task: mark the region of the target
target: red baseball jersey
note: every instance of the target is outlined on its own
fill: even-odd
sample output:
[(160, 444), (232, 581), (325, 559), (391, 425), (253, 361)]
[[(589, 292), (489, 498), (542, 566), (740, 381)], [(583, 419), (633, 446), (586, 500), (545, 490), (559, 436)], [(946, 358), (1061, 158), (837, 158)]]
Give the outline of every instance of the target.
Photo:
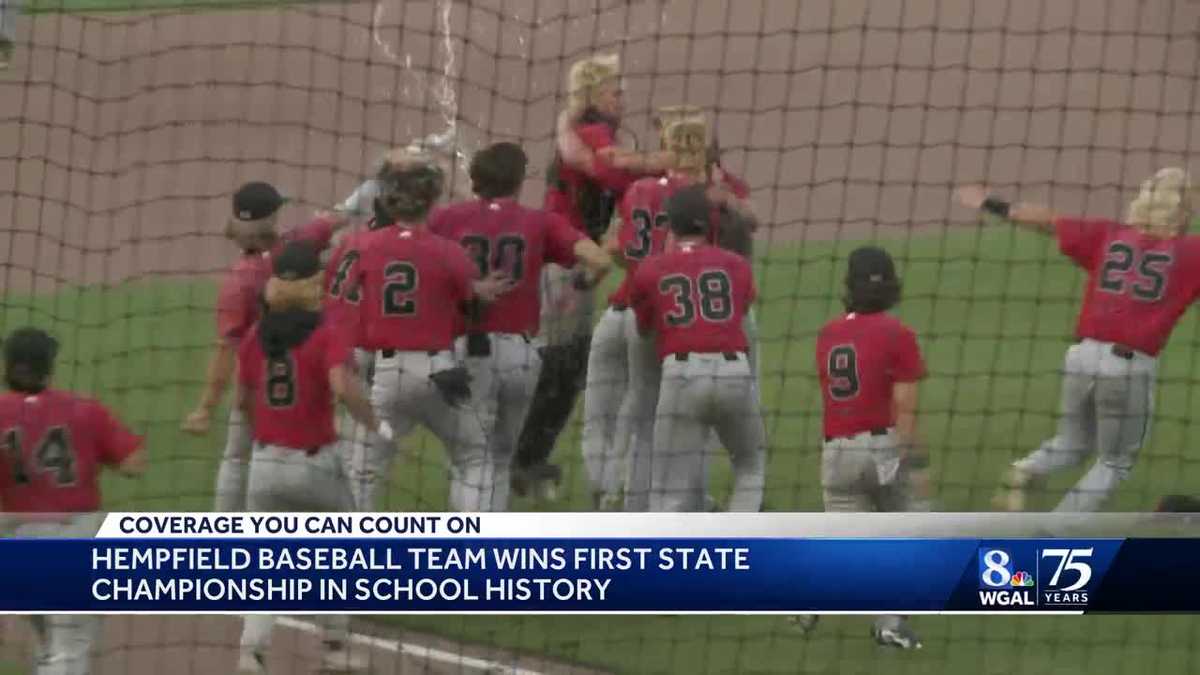
[(472, 282), (477, 278), (478, 269), (458, 243), (423, 229), (410, 229), (391, 226), (370, 233), (362, 238), (357, 249), (346, 255), (355, 259), (346, 269), (346, 280), (330, 298), (348, 305), (356, 332), (355, 346), (370, 350), (437, 351), (449, 349), (462, 328), (461, 305), (473, 297)]
[(238, 378), (241, 385), (250, 392), (253, 402), (253, 438), (260, 443), (308, 451), (333, 443), (338, 439), (334, 424), (334, 396), (329, 383), (329, 372), (338, 365), (349, 366), (350, 348), (343, 334), (326, 319), (299, 345), (294, 347), (282, 358), (269, 358), (264, 352), (258, 336), (258, 324), (253, 328), (239, 348), (238, 361)]
[(480, 323), (472, 328), (487, 332), (536, 334), (539, 329), (540, 301), (540, 276), (543, 265), (549, 262), (572, 268), (578, 262), (573, 248), (585, 235), (572, 227), (564, 218), (551, 212), (526, 208), (512, 199), (489, 200), (477, 199), (452, 205), (438, 210), (429, 218), (429, 228), (434, 233), (460, 243), (474, 262), (481, 277), (500, 269), (518, 284), (487, 307)]
[(265, 253), (246, 253), (233, 265), (220, 285), (216, 307), (218, 335), (227, 342), (237, 344), (255, 323), (259, 313), (259, 297), (271, 273), (271, 255), (281, 250), (288, 242), (297, 240), (312, 241), (320, 250), (328, 247), (333, 235), (335, 221), (331, 218), (318, 218), (310, 222), (284, 233), (272, 250)]
[[(544, 204), (545, 208), (566, 218), (573, 228), (585, 233), (586, 228), (574, 195), (585, 181), (591, 181), (619, 196), (637, 179), (637, 175), (614, 167), (597, 157), (593, 163), (593, 176), (563, 164), (559, 170), (559, 184), (550, 186), (546, 193)], [(610, 147), (615, 146), (615, 129), (606, 123), (592, 123), (575, 126), (575, 131), (583, 143), (594, 152)]]
[(350, 305), (341, 301), (344, 287), (348, 281), (351, 268), (360, 255), (359, 251), (367, 237), (373, 232), (369, 223), (358, 227), (346, 234), (331, 253), (324, 270), (325, 279), (326, 299), (324, 309), (326, 320), (343, 332), (352, 345), (358, 339), (357, 316)]
[(142, 439), (128, 430), (108, 409), (98, 402), (64, 391), (49, 389), (35, 395), (10, 392), (0, 396), (0, 445), (3, 449), (3, 462), (0, 466), (0, 501), (7, 512), (45, 512), (68, 513), (97, 511), (100, 507), (99, 475), (101, 466), (117, 466), (142, 446)]
[(743, 352), (747, 350), (747, 339), (743, 329), (743, 319), (755, 299), (756, 291), (751, 269), (747, 261), (739, 255), (711, 245), (687, 242), (645, 261), (636, 272), (631, 290), (631, 303), (637, 313), (639, 325), (643, 330), (652, 329), (656, 332), (656, 346), (660, 358), (675, 353), (693, 352), (700, 353)]
[(884, 312), (868, 314), (848, 314), (827, 323), (819, 333), (816, 350), (816, 362), (824, 404), (824, 436), (829, 437), (842, 437), (889, 427), (895, 423), (893, 404), (893, 385), (898, 382), (913, 382), (925, 377), (925, 368), (915, 333), (896, 318)]
[(1155, 357), (1165, 345), (1180, 317), (1200, 293), (1200, 237), (1184, 236), (1162, 239), (1143, 234), (1135, 228), (1111, 221), (1061, 218), (1055, 222), (1060, 250), (1088, 272), (1089, 277), (1076, 331), (1077, 337), (1116, 343)]

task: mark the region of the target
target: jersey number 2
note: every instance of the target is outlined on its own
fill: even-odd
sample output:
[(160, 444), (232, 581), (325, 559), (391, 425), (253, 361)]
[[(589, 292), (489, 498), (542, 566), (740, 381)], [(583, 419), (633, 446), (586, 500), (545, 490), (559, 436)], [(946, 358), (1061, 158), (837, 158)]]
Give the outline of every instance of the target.
[(1131, 294), (1137, 299), (1154, 303), (1162, 298), (1167, 282), (1167, 268), (1173, 260), (1170, 254), (1158, 252), (1145, 252), (1138, 261), (1136, 251), (1128, 244), (1117, 241), (1110, 245), (1099, 277), (1099, 286), (1102, 290), (1119, 295), (1125, 291), (1126, 281), (1123, 275), (1136, 265), (1140, 279), (1129, 287)]
[[(48, 429), (32, 454), (35, 469), (40, 472), (49, 473), (53, 476), (55, 484), (60, 487), (67, 487), (76, 484), (75, 452), (70, 440), (66, 427), (57, 426)], [(11, 428), (3, 433), (4, 456), (10, 467), (13, 483), (17, 485), (25, 485), (31, 483), (31, 477), (25, 462), (23, 451), (22, 435), (19, 428)]]
[(856, 351), (853, 345), (839, 345), (830, 350), (828, 358), (827, 368), (829, 376), (829, 393), (834, 400), (845, 400), (853, 398), (859, 393), (860, 385)]

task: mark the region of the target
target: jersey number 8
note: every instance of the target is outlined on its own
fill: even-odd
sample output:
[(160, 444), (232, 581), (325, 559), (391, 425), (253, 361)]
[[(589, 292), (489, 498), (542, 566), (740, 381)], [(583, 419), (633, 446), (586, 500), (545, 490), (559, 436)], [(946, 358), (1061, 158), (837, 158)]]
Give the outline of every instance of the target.
[(732, 285), (728, 276), (723, 270), (702, 272), (695, 280), (683, 275), (673, 275), (665, 277), (660, 281), (659, 288), (660, 292), (673, 294), (674, 306), (666, 315), (667, 324), (673, 327), (688, 326), (696, 320), (698, 305), (700, 317), (710, 322), (722, 322), (727, 320), (733, 315)]

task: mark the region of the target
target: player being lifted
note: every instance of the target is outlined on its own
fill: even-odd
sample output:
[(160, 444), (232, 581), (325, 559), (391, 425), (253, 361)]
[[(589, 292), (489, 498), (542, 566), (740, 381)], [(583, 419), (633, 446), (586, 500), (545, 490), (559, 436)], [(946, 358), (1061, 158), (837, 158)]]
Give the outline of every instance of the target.
[(484, 277), (499, 271), (515, 285), (471, 322), (458, 346), (471, 376), (474, 401), (483, 418), (494, 482), (490, 510), (507, 510), (510, 487), (510, 469), (519, 433), (530, 408), (541, 364), (534, 338), (539, 330), (541, 270), (547, 262), (570, 268), (582, 261), (587, 277), (581, 285), (590, 288), (607, 273), (612, 260), (598, 245), (556, 213), (522, 207), (516, 200), (526, 175), (527, 157), (519, 145), (501, 142), (489, 146), (474, 156), (469, 169), (474, 192), (479, 198), (440, 209), (430, 217), (430, 231), (461, 243)]
[(704, 444), (713, 428), (730, 455), (734, 482), (729, 511), (758, 511), (763, 500), (765, 464), (765, 432), (748, 358), (743, 318), (756, 293), (750, 265), (742, 256), (707, 243), (714, 213), (703, 184), (680, 188), (663, 206), (675, 241), (671, 249), (642, 263), (635, 274), (630, 296), (642, 333), (653, 332), (662, 370), (662, 386), (656, 409), (650, 465), (649, 511), (699, 511), (704, 507), (707, 493)]
[[(102, 519), (99, 474), (105, 466), (127, 475), (141, 475), (145, 463), (141, 438), (131, 433), (101, 403), (49, 386), (59, 344), (41, 329), (24, 328), (14, 331), (4, 342), (5, 381), (10, 391), (0, 396), (0, 431), (5, 460), (0, 465), (0, 501), (7, 520), (15, 521), (15, 536), (92, 538)], [(100, 629), (99, 616), (75, 614), (31, 616), (37, 643), (33, 674), (85, 674), (90, 672), (90, 651)]]
[[(230, 269), (219, 287), (216, 310), (218, 340), (207, 369), (201, 398), (195, 410), (181, 424), (184, 431), (199, 435), (207, 434), (212, 412), (219, 404), (233, 375), (238, 346), (258, 317), (261, 293), (270, 274), (270, 255), (278, 252), (287, 241), (304, 240), (312, 242), (322, 249), (328, 246), (335, 232), (349, 222), (341, 216), (320, 215), (310, 222), (281, 235), (277, 230), (279, 212), (285, 201), (272, 185), (261, 182), (251, 182), (242, 186), (233, 196), (233, 214), (226, 227), (225, 235), (242, 249), (242, 256)], [(231, 406), (227, 427), (226, 442), (217, 476), (215, 506), (216, 511), (240, 511), (245, 510), (250, 441), (249, 429), (236, 406)]]
[[(900, 301), (900, 284), (892, 257), (883, 249), (869, 246), (856, 249), (849, 257), (844, 302), (846, 314), (827, 323), (819, 333), (816, 348), (816, 363), (823, 399), (823, 443), (821, 474), (825, 510), (833, 512), (896, 511), (928, 510), (927, 457), (916, 435), (917, 382), (925, 376), (925, 368), (915, 333), (887, 311)], [(890, 615), (877, 618), (871, 631), (877, 643), (908, 649), (920, 648), (922, 644), (903, 617)], [(806, 631), (816, 625), (815, 615), (796, 617), (793, 621)]]
[[(608, 230), (616, 204), (627, 187), (640, 176), (661, 174), (669, 164), (668, 153), (642, 153), (618, 147), (616, 136), (625, 113), (618, 55), (595, 55), (572, 64), (567, 81), (568, 106), (559, 119), (556, 137), (556, 154), (547, 173), (546, 209), (562, 215), (576, 228), (598, 243)], [(593, 328), (594, 292), (576, 287), (573, 281), (576, 271), (548, 265), (543, 278), (542, 337), (545, 344), (544, 357), (530, 414), (521, 433), (514, 465), (514, 487), (521, 492), (529, 490), (542, 495), (551, 494), (562, 473), (547, 461), (585, 383), (590, 338)]]
[[(247, 505), (250, 511), (294, 511), (333, 512), (353, 510), (354, 503), (344, 471), (334, 420), (334, 404), (340, 400), (358, 423), (371, 432), (370, 442), (385, 447), (393, 439), (390, 427), (376, 419), (360, 383), (352, 371), (351, 349), (344, 332), (321, 312), (324, 286), (318, 252), (311, 243), (302, 241), (290, 243), (273, 258), (273, 275), (265, 286), (265, 311), (240, 345), (238, 356), (238, 408), (250, 423), (254, 444), (250, 466)], [(265, 657), (274, 620), (271, 615), (252, 615), (245, 618), (239, 661), (239, 673), (265, 673)], [(347, 649), (348, 616), (326, 616), (322, 658), (323, 672), (357, 670), (364, 665)]]
[(963, 205), (1002, 217), (1022, 227), (1057, 237), (1060, 250), (1089, 274), (1076, 332), (1078, 342), (1066, 350), (1057, 434), (1032, 453), (1012, 464), (997, 499), (998, 507), (1013, 511), (1024, 509), (1027, 491), (1046, 475), (1078, 464), (1094, 451), (1098, 461), (1059, 502), (1057, 512), (1090, 512), (1099, 510), (1131, 470), (1151, 424), (1158, 355), (1184, 311), (1200, 295), (1200, 237), (1183, 235), (1192, 214), (1192, 186), (1188, 174), (1181, 168), (1163, 168), (1142, 183), (1139, 193), (1129, 206), (1125, 222), (1064, 216), (1043, 205), (1010, 203), (991, 196), (979, 185), (960, 188), (959, 197)]
[[(345, 304), (357, 332), (356, 346), (375, 352), (371, 402), (378, 417), (389, 421), (398, 439), (408, 434), (418, 421), (433, 432), (447, 449), (451, 463), (450, 509), (462, 511), (486, 510), (490, 505), (493, 482), (482, 418), (470, 404), (469, 374), (456, 361), (452, 348), (463, 323), (462, 312), (477, 300), (490, 302), (512, 285), (500, 272), (478, 281), (478, 268), (457, 243), (430, 232), (424, 221), (443, 190), (444, 175), (432, 158), (423, 153), (412, 151), (390, 163), (388, 172), (380, 176), (381, 190), (375, 204), (377, 222), (385, 224), (359, 241), (359, 247), (347, 253), (329, 288), (329, 302)], [(352, 484), (359, 509), (375, 509), (381, 478), (387, 479), (395, 452), (395, 444), (356, 443)]]

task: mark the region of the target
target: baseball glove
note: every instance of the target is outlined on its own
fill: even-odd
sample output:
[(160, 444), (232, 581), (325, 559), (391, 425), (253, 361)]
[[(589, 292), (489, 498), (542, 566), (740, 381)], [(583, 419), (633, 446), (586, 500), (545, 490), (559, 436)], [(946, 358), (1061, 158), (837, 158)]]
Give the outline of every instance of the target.
[(444, 400), (452, 407), (457, 407), (470, 399), (471, 395), (470, 383), (471, 377), (465, 367), (460, 366), (432, 373), (428, 377), (438, 389)]

